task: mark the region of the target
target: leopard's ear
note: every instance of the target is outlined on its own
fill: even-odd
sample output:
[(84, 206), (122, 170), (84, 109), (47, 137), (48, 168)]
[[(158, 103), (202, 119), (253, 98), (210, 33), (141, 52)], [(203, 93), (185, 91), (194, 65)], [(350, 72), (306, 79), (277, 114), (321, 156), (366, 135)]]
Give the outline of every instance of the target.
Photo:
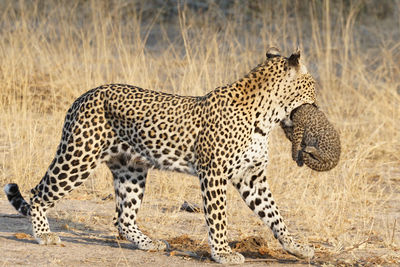
[(271, 58), (280, 56), (280, 50), (278, 48), (274, 47), (270, 47), (267, 51), (266, 53), (266, 57), (269, 59)]
[(296, 67), (299, 66), (300, 54), (300, 49), (298, 48), (296, 52), (291, 55), (288, 60), (290, 66)]

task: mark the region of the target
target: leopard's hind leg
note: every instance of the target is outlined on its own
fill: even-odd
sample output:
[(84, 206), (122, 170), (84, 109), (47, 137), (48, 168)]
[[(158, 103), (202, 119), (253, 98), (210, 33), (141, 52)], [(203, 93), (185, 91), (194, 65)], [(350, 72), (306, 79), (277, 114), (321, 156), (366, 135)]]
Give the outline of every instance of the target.
[[(62, 137), (55, 156), (44, 176), (36, 187), (31, 190), (32, 196), (29, 204), (24, 200), (16, 184), (10, 184), (6, 185), (5, 190), (7, 196), (13, 206), (23, 215), (30, 217), (32, 224), (33, 234), (39, 244), (52, 244), (59, 243), (60, 240), (57, 235), (51, 233), (46, 213), (48, 209), (54, 206), (56, 202), (80, 185), (85, 181), (100, 162), (104, 160), (105, 152), (109, 143), (105, 142), (105, 137), (112, 141), (114, 135), (109, 124), (107, 124), (101, 111), (95, 112), (91, 112), (96, 109), (95, 102), (100, 108), (102, 103), (98, 101), (90, 102), (92, 95), (88, 94), (78, 99), (68, 111), (63, 128)], [(85, 109), (84, 103), (90, 104), (93, 109)]]
[[(65, 196), (84, 182), (97, 165), (99, 160), (90, 151), (85, 153), (75, 147), (73, 149), (68, 146), (64, 146), (61, 142), (56, 156), (42, 179), (36, 187), (31, 190), (32, 195), (29, 205), (23, 198), (16, 184), (9, 184), (5, 187), (5, 191), (12, 205), (23, 215), (30, 217), (32, 223), (33, 235), (39, 244), (58, 244), (60, 240), (57, 235), (51, 233), (46, 213), (48, 209), (54, 206), (57, 201)], [(82, 156), (72, 156), (79, 154)]]
[(116, 210), (117, 214), (116, 223), (120, 236), (132, 242), (137, 248), (145, 250), (164, 250), (168, 246), (163, 241), (157, 240), (154, 241), (140, 231), (136, 223), (137, 214), (143, 198), (145, 189), (145, 185), (148, 169), (147, 165), (138, 163), (130, 154), (123, 154), (123, 153), (112, 157), (107, 163), (112, 173), (114, 181), (116, 204)]

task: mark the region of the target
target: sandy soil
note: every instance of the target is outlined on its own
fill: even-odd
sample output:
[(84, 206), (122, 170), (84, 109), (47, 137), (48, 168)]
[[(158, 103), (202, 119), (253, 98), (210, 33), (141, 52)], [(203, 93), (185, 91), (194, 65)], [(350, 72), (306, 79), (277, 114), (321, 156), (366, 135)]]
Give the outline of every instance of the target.
[[(31, 226), (28, 219), (17, 214), (6, 200), (0, 200), (0, 245), (2, 252), (0, 266), (25, 266), (29, 265), (42, 266), (92, 266), (96, 265), (107, 266), (123, 265), (137, 266), (219, 266), (210, 259), (209, 249), (206, 242), (191, 239), (189, 235), (177, 235), (167, 240), (171, 247), (170, 251), (164, 252), (147, 252), (133, 249), (129, 242), (119, 239), (112, 223), (114, 205), (112, 201), (99, 202), (84, 200), (64, 200), (55, 208), (49, 212), (49, 221), (53, 231), (58, 233), (62, 240), (62, 244), (58, 246), (42, 246), (37, 244), (31, 235)], [(236, 241), (231, 244), (238, 251), (242, 251), (248, 258), (245, 266), (264, 266), (266, 262), (272, 265), (288, 264), (303, 265), (308, 263), (299, 261), (282, 251), (270, 250), (265, 246), (263, 239), (259, 238), (248, 238), (250, 239)], [(190, 217), (192, 213), (182, 212), (182, 216)], [(174, 236), (173, 231), (170, 236)]]
[[(2, 253), (0, 260), (0, 266), (26, 266), (30, 265), (41, 266), (113, 266), (117, 265), (128, 266), (219, 266), (210, 259), (208, 244), (206, 240), (200, 240), (192, 237), (190, 232), (182, 234), (186, 230), (179, 227), (167, 229), (170, 238), (165, 238), (170, 245), (170, 250), (165, 252), (147, 252), (133, 249), (129, 242), (119, 239), (112, 223), (112, 218), (114, 207), (113, 201), (75, 200), (66, 200), (61, 202), (49, 212), (49, 219), (53, 231), (58, 233), (62, 239), (62, 244), (57, 246), (39, 246), (31, 236), (31, 225), (27, 218), (18, 215), (4, 198), (0, 201), (0, 245)], [(284, 266), (289, 265), (293, 266), (308, 265), (322, 266), (351, 265), (370, 265), (379, 264), (396, 266), (396, 261), (382, 261), (380, 255), (387, 255), (388, 251), (354, 249), (338, 256), (333, 256), (322, 244), (314, 243), (316, 250), (316, 257), (311, 263), (299, 260), (286, 253), (279, 247), (270, 246), (265, 239), (255, 236), (251, 236), (230, 242), (231, 246), (245, 255), (246, 259), (245, 266)], [(181, 211), (179, 215), (189, 220), (195, 216), (202, 217), (202, 214), (197, 214)], [(153, 233), (147, 233), (153, 236), (157, 235), (157, 227)], [(395, 250), (392, 255), (395, 259)], [(353, 258), (358, 258), (356, 263)], [(150, 210), (145, 208), (145, 212)]]

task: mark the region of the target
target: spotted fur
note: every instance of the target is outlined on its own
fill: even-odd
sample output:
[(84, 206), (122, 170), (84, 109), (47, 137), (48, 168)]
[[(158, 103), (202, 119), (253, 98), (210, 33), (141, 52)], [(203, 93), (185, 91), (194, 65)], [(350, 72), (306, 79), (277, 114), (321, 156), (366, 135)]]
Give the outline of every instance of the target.
[(323, 112), (318, 109), (315, 105), (308, 104), (304, 104), (292, 111), (290, 119), (285, 119), (281, 121), (281, 125), (287, 137), (292, 143), (292, 158), (299, 166), (303, 166), (304, 163), (313, 170), (320, 171), (328, 171), (335, 167), (338, 163), (341, 151), (340, 138), (338, 133), (327, 119)]
[(219, 263), (242, 263), (245, 257), (231, 250), (227, 238), (226, 197), (227, 183), (231, 182), (237, 189), (246, 203), (273, 232), (286, 251), (300, 257), (313, 257), (313, 248), (296, 243), (289, 233), (267, 184), (268, 138), (273, 127), (289, 115), (291, 111), (302, 104), (315, 102), (314, 80), (299, 61), (301, 53), (297, 52), (286, 58), (271, 50), (265, 60), (242, 78), (231, 84), (217, 88), (204, 96), (196, 97), (181, 96), (143, 89), (134, 86), (119, 84), (106, 85), (91, 90), (79, 97), (67, 112), (60, 142), (55, 157), (41, 181), (32, 191), (33, 195), (29, 204), (23, 200), (16, 184), (8, 184), (4, 189), (12, 205), (21, 213), (32, 218), (33, 233), (39, 243), (56, 243), (60, 241), (50, 231), (45, 212), (60, 199), (84, 182), (99, 164), (104, 163), (110, 168), (114, 181), (118, 217), (117, 222), (119, 233), (140, 249), (162, 250), (167, 246), (162, 242), (152, 240), (140, 231), (136, 223), (136, 218), (144, 193), (147, 173), (150, 168), (182, 172), (198, 176), (200, 182), (205, 216), (208, 229), (212, 258)]

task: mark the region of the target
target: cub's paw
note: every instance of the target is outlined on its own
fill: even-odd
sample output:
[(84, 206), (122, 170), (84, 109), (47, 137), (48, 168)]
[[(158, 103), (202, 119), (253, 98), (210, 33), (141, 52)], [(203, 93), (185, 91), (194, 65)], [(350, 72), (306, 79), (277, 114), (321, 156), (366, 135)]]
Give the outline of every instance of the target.
[(56, 245), (61, 243), (61, 240), (57, 234), (51, 232), (49, 233), (43, 233), (36, 236), (35, 237), (36, 241), (41, 245)]
[(304, 151), (300, 150), (297, 152), (297, 156), (295, 157), (294, 158), (294, 159), (299, 167), (302, 167), (304, 164), (303, 152)]
[(311, 154), (318, 154), (319, 152), (317, 148), (313, 146), (307, 146), (304, 148), (304, 152)]
[(324, 158), (326, 159), (326, 156), (324, 157), (324, 154), (318, 149), (314, 146), (307, 146), (304, 148), (304, 152), (308, 153), (312, 158), (320, 162), (325, 162)]
[(245, 259), (243, 255), (237, 252), (228, 252), (230, 253), (224, 252), (226, 253), (216, 253), (212, 255), (213, 260), (217, 262), (217, 263), (226, 264), (239, 264), (244, 263)]

